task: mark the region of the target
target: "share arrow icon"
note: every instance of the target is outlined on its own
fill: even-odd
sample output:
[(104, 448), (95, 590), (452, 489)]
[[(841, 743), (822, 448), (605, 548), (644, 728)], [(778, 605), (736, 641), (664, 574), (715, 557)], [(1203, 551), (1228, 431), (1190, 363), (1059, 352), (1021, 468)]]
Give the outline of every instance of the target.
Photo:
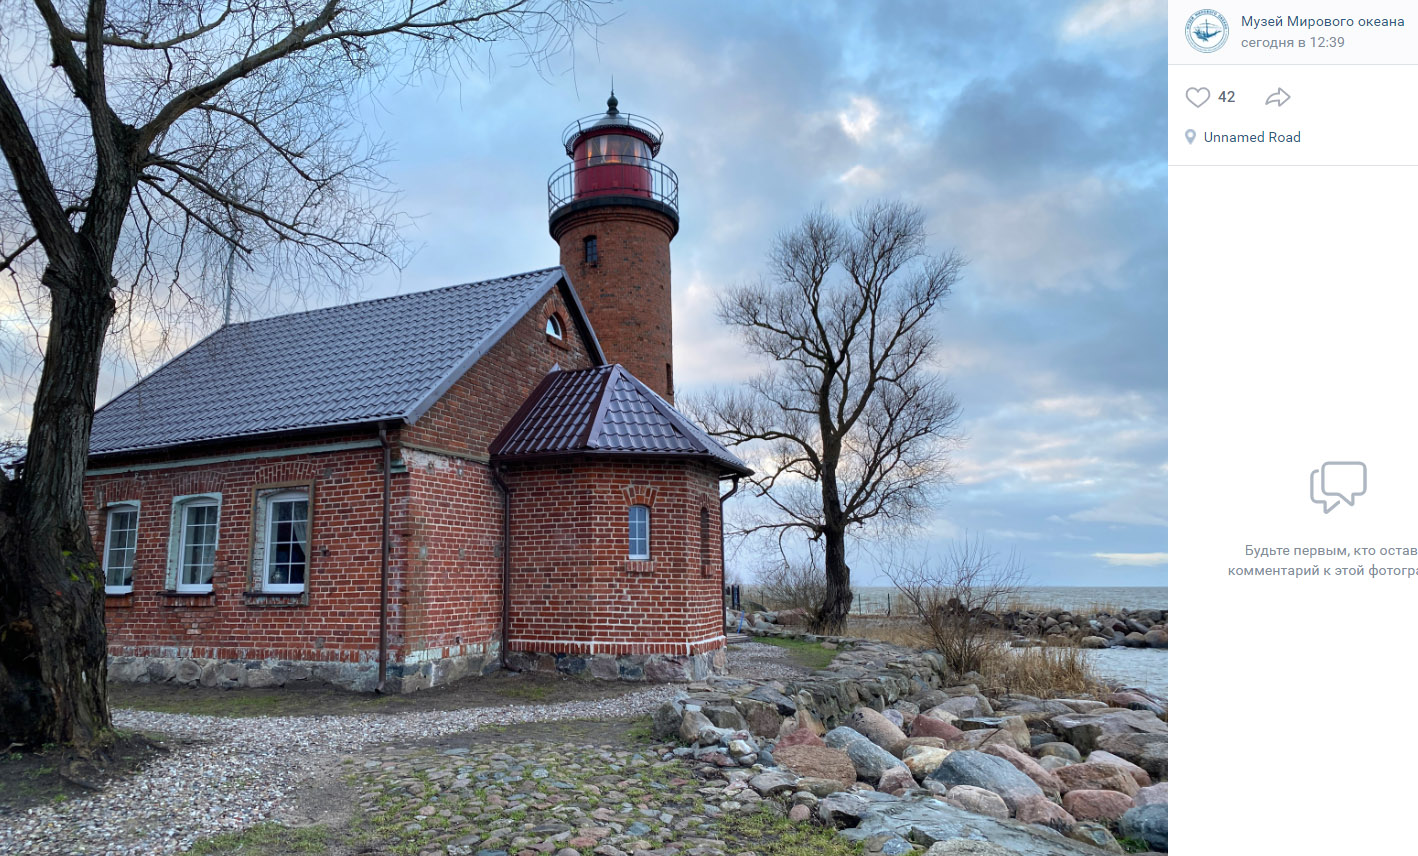
[(1284, 106), (1291, 97), (1284, 89), (1278, 87), (1277, 90), (1269, 95), (1265, 103), (1267, 105), (1274, 104), (1277, 106)]

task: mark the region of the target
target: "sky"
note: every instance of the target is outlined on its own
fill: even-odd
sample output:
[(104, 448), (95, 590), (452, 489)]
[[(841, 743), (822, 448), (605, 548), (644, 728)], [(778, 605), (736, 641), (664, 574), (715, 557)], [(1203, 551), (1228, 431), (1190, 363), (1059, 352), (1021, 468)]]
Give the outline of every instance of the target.
[[(819, 204), (840, 214), (869, 199), (899, 199), (922, 207), (935, 251), (959, 250), (971, 262), (939, 318), (940, 363), (961, 406), (964, 443), (953, 458), (954, 481), (909, 549), (931, 556), (951, 539), (975, 534), (1000, 550), (1016, 549), (1033, 585), (1165, 585), (1167, 572), (1166, 180), (1163, 103), (1165, 61), (1162, 0), (1091, 0), (1087, 2), (669, 3), (629, 0), (610, 7), (598, 36), (540, 71), (497, 53), (495, 68), (382, 89), (366, 109), (366, 130), (392, 147), (386, 172), (412, 222), (405, 235), (416, 251), (404, 267), (370, 278), (360, 297), (405, 293), (555, 265), (559, 251), (547, 233), (546, 178), (565, 162), (560, 133), (572, 119), (603, 111), (612, 79), (622, 111), (647, 115), (666, 130), (660, 159), (679, 175), (681, 230), (672, 245), (676, 394), (740, 382), (760, 369), (714, 316), (717, 298), (727, 287), (757, 278), (772, 238)], [(855, 584), (882, 584), (869, 550), (851, 556)], [(107, 392), (129, 381), (110, 375)]]

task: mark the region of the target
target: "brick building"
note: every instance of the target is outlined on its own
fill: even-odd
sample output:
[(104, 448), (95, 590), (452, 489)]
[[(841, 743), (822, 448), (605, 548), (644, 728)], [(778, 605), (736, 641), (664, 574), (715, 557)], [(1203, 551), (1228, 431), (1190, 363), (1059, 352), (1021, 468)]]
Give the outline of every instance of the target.
[(507, 665), (630, 679), (666, 680), (700, 676), (723, 665), (721, 483), (750, 471), (674, 409), (668, 244), (679, 227), (675, 174), (656, 161), (661, 134), (647, 119), (619, 113), (613, 95), (606, 114), (572, 123), (563, 142), (572, 161), (549, 181), (551, 233), (560, 245), (562, 266), (482, 282), (225, 326), (106, 404), (95, 416), (84, 500), (106, 577), (111, 679), (265, 687), (310, 678), (354, 688), (407, 692)]

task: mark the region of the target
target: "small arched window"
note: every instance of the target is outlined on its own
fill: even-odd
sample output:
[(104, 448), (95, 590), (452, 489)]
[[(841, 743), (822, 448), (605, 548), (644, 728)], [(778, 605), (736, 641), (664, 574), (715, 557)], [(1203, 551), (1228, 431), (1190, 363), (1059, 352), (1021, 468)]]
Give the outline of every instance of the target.
[(648, 506), (642, 505), (631, 505), (628, 512), (628, 558), (634, 560), (648, 560), (650, 556), (649, 544), (650, 520), (650, 510)]
[(563, 339), (562, 325), (556, 315), (552, 315), (547, 318), (545, 329), (547, 335), (557, 339)]
[(597, 238), (593, 235), (583, 238), (584, 259), (584, 263), (593, 265), (598, 264), (599, 260)]

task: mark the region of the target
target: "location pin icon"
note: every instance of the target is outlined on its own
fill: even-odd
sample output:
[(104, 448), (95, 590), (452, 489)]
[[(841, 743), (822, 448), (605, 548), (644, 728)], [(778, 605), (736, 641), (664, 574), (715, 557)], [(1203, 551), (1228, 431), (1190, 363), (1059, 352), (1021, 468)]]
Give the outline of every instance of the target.
[(1186, 140), (1190, 144), (1192, 144), (1197, 136), (1195, 130), (1189, 128), (1185, 133)]

